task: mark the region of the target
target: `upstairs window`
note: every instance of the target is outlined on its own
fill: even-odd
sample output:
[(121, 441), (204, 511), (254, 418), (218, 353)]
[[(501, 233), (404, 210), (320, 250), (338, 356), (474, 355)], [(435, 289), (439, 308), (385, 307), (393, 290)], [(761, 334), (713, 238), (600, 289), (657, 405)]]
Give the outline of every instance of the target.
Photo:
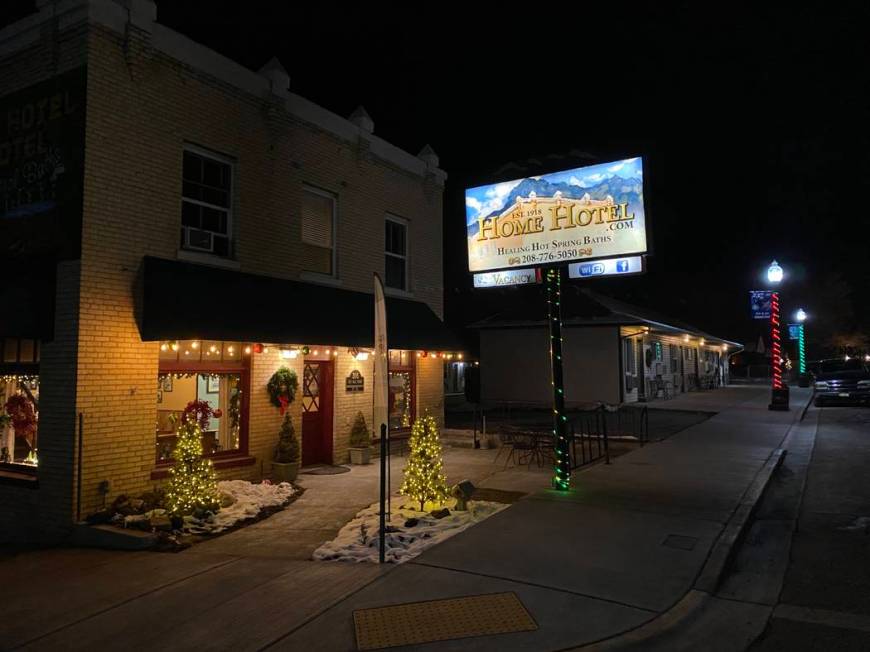
[(305, 187), (303, 191), (301, 217), (301, 236), (303, 251), (303, 262), (305, 270), (335, 277), (335, 239), (336, 199), (334, 195), (311, 187)]
[(387, 287), (403, 290), (408, 290), (407, 277), (407, 223), (398, 218), (388, 217), (385, 223), (385, 283)]
[(187, 147), (183, 154), (182, 215), (181, 242), (182, 249), (225, 257), (232, 256), (232, 191), (232, 165), (228, 160), (198, 149)]

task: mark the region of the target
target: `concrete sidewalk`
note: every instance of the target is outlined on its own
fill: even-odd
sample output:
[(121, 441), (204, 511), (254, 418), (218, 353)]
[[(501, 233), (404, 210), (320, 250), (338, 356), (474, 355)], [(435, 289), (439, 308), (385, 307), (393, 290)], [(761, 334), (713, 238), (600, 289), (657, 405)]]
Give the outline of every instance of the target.
[[(745, 493), (800, 415), (810, 391), (793, 389), (791, 412), (770, 412), (768, 388), (742, 387), (717, 391), (723, 412), (662, 442), (628, 453), (609, 466), (597, 465), (575, 476), (575, 489), (566, 494), (544, 490), (387, 573), (276, 642), (270, 649), (302, 649), (347, 650), (355, 648), (352, 615), (354, 609), (501, 591), (515, 591), (540, 626), (538, 631), (427, 644), (426, 649), (538, 650), (563, 649), (607, 639), (642, 625), (671, 610), (692, 589), (710, 554)], [(498, 486), (495, 476), (483, 482), (485, 486)]]

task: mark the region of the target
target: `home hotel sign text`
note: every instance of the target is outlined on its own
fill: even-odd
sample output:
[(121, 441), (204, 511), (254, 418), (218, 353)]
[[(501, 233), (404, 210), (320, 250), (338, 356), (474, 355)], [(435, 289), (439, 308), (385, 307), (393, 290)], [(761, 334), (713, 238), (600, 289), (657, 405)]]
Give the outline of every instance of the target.
[(552, 266), (583, 259), (607, 258), (648, 252), (643, 195), (643, 178), (642, 159), (638, 157), (466, 190), (466, 222), (470, 272), (477, 272), (523, 266)]

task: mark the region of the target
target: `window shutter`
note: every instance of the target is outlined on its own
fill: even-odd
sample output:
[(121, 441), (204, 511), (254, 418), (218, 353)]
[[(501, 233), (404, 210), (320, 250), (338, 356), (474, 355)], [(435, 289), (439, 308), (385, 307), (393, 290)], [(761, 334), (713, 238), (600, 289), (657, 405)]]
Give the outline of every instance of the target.
[(302, 241), (308, 244), (331, 249), (333, 245), (333, 221), (334, 199), (305, 189), (303, 193), (302, 206)]

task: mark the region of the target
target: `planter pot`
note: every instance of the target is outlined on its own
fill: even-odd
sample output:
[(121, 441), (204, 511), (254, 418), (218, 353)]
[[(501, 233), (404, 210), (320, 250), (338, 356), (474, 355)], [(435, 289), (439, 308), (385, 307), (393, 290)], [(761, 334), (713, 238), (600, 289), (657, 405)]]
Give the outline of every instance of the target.
[(351, 463), (357, 465), (364, 465), (370, 463), (371, 455), (371, 451), (370, 447), (360, 448), (351, 447), (349, 450)]
[(271, 469), (272, 480), (275, 482), (294, 482), (297, 478), (299, 467), (299, 462), (286, 463), (272, 462)]

